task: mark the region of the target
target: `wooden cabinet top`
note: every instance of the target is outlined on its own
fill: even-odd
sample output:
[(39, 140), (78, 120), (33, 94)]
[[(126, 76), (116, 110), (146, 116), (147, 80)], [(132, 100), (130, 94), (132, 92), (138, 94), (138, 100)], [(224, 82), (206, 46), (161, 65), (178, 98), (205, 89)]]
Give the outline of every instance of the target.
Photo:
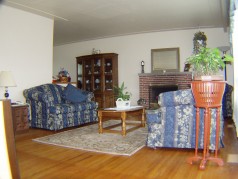
[(100, 54), (85, 55), (76, 57), (77, 59), (82, 58), (103, 58), (109, 56), (107, 57), (118, 56), (118, 54), (114, 53), (102, 53)]

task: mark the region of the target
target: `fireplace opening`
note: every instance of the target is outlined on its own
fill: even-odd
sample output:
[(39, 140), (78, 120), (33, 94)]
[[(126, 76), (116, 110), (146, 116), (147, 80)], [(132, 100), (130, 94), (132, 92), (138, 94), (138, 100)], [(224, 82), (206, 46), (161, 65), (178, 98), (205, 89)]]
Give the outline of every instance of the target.
[(149, 108), (151, 109), (155, 109), (159, 107), (158, 104), (158, 97), (160, 93), (171, 91), (175, 91), (178, 90), (178, 85), (152, 85), (150, 86), (149, 87)]

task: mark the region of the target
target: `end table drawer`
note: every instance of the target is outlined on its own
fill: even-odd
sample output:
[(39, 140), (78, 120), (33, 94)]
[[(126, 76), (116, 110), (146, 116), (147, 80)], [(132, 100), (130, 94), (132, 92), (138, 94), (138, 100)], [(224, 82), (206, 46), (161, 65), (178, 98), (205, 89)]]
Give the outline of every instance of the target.
[(13, 107), (12, 105), (12, 110), (13, 126), (15, 134), (18, 133), (20, 133), (27, 132), (29, 128), (28, 117), (28, 105), (14, 105)]

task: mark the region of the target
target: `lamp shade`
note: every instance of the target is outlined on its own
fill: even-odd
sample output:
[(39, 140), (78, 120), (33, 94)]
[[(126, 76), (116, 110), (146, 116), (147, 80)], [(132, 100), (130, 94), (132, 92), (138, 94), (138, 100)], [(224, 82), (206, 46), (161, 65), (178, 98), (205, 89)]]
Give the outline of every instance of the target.
[(10, 71), (1, 71), (0, 74), (0, 86), (5, 87), (12, 87), (16, 86), (16, 84), (12, 74)]
[(221, 46), (216, 48), (220, 49), (219, 50), (223, 52), (226, 52), (231, 49), (230, 48), (229, 46)]

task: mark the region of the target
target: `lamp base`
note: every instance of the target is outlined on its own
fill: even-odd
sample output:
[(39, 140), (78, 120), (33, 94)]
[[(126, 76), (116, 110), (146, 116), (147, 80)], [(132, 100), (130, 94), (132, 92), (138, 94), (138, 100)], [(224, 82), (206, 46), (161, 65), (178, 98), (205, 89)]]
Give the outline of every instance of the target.
[(6, 92), (4, 95), (7, 100), (9, 96), (9, 93)]
[(144, 73), (144, 66), (141, 66), (142, 70), (141, 68), (141, 73)]
[(5, 87), (5, 91), (4, 95), (7, 100), (9, 96), (8, 90), (8, 87)]

